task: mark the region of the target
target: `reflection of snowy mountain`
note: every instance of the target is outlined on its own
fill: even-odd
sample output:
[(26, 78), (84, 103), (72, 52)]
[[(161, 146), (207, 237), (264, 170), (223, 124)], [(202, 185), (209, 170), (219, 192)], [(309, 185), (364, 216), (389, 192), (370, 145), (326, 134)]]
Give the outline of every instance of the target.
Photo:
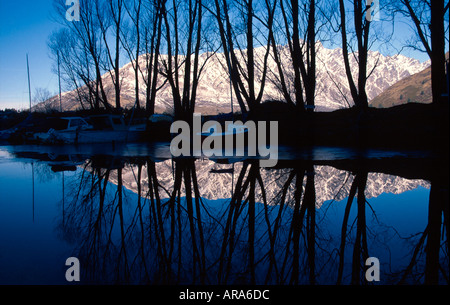
[[(196, 171), (200, 193), (204, 198), (213, 199), (231, 198), (232, 187), (236, 182), (242, 168), (242, 163), (238, 163), (234, 164), (234, 174), (230, 173), (221, 173), (211, 172), (212, 169), (230, 169), (233, 165), (221, 165), (209, 160), (198, 160), (196, 163)], [(345, 171), (328, 166), (315, 166), (315, 179), (316, 205), (321, 206), (323, 202), (334, 199), (339, 201), (347, 197), (353, 180), (353, 175)], [(378, 173), (369, 173), (365, 194), (369, 198), (376, 197), (383, 193), (392, 193), (397, 194), (417, 188), (418, 186), (429, 187), (429, 182), (422, 180), (411, 180), (389, 175)], [(260, 171), (269, 204), (278, 204), (280, 193), (289, 176), (291, 169), (261, 169)], [(156, 169), (159, 181), (162, 187), (170, 192), (173, 188), (174, 181), (172, 171), (172, 160), (167, 160), (163, 162), (156, 163)], [(134, 192), (137, 192), (137, 167), (133, 165), (127, 165), (123, 171), (123, 185)], [(143, 169), (141, 182), (143, 193), (148, 189), (148, 181), (146, 169)], [(110, 179), (113, 183), (117, 183), (117, 172), (112, 170)], [(295, 185), (294, 180), (290, 185), (287, 198), (292, 198), (293, 186)], [(256, 193), (259, 201), (262, 201), (261, 192), (258, 183)], [(160, 194), (162, 198), (168, 198), (167, 193), (161, 189)], [(305, 186), (306, 180), (305, 177), (303, 183)], [(184, 194), (184, 188), (180, 191)]]

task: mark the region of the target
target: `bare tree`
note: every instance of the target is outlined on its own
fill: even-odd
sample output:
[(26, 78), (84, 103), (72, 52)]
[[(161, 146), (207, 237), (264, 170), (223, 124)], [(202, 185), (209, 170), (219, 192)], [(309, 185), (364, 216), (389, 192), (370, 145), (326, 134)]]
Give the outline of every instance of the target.
[(423, 47), (423, 49), (428, 55), (431, 60), (432, 88), (433, 102), (438, 102), (445, 91), (446, 86), (445, 77), (445, 21), (444, 17), (449, 10), (449, 1), (439, 0), (400, 0), (393, 3), (395, 8), (398, 12), (411, 19), (414, 31)]
[[(85, 108), (84, 101), (85, 103), (84, 95), (81, 88), (84, 83), (79, 73), (84, 74), (85, 71), (89, 72), (91, 65), (87, 63), (90, 61), (86, 57), (82, 57), (87, 60), (83, 65), (79, 65), (76, 59), (80, 54), (77, 53), (78, 48), (76, 40), (73, 34), (67, 28), (63, 28), (51, 34), (48, 41), (48, 45), (52, 59), (54, 59), (56, 66), (54, 69), (55, 73), (58, 73), (62, 80), (68, 90), (74, 90), (76, 91), (81, 108)], [(88, 98), (89, 103), (93, 100), (89, 99)], [(91, 103), (91, 108), (95, 107)]]
[(124, 49), (128, 55), (131, 62), (132, 67), (134, 71), (135, 81), (135, 104), (137, 109), (141, 108), (140, 107), (139, 86), (139, 72), (140, 68), (139, 63), (139, 56), (141, 52), (141, 32), (140, 30), (143, 7), (142, 0), (129, 0), (124, 3), (124, 6), (127, 13), (127, 17), (131, 20), (131, 24), (125, 23), (120, 29), (120, 39)]
[[(275, 32), (271, 37), (272, 47), (274, 54), (273, 58), (277, 66), (276, 84), (280, 89), (284, 98), (288, 103), (296, 105), (300, 111), (305, 111), (305, 103), (312, 112), (314, 107), (316, 78), (316, 43), (317, 25), (316, 0), (303, 1), (301, 4), (298, 0), (280, 0), (280, 7), (282, 24), (279, 31), (281, 34), (280, 40), (287, 41), (288, 51), (288, 57), (287, 66), (282, 60), (282, 49), (276, 46)], [(293, 88), (294, 93), (292, 98), (290, 88)], [(288, 76), (293, 73), (293, 80)]]
[[(120, 78), (120, 54), (121, 48), (120, 37), (120, 33), (123, 20), (124, 10), (124, 4), (123, 0), (109, 0), (104, 3), (97, 3), (95, 13), (101, 32), (105, 48), (108, 65), (104, 68), (110, 67), (113, 69), (108, 69), (114, 86), (115, 94), (115, 109), (121, 109), (120, 96), (120, 91), (121, 87)], [(111, 36), (113, 43), (113, 48), (111, 45)]]
[[(224, 54), (233, 89), (242, 112), (244, 114), (257, 108), (263, 98), (264, 88), (266, 83), (271, 42), (270, 37), (272, 34), (276, 1), (264, 1), (263, 15), (256, 13), (257, 5), (261, 3), (250, 0), (238, 0), (234, 1), (228, 0), (215, 0), (215, 15), (217, 22)], [(265, 48), (262, 57), (258, 61), (258, 56), (255, 51), (255, 45), (259, 45)], [(259, 82), (259, 89), (257, 89), (257, 79)], [(257, 71), (260, 75), (258, 80)]]
[(58, 109), (59, 108), (53, 107), (53, 106), (49, 101), (54, 95), (47, 88), (37, 87), (39, 88), (35, 88), (35, 91), (33, 97), (33, 101), (34, 105), (41, 104), (47, 113), (48, 112)]
[(149, 4), (146, 8), (143, 20), (143, 24), (140, 29), (142, 30), (143, 48), (145, 54), (146, 77), (143, 77), (146, 87), (146, 109), (149, 114), (153, 114), (155, 105), (156, 93), (161, 87), (157, 88), (160, 53), (162, 30), (162, 8), (166, 0), (154, 0), (152, 4)]
[[(103, 84), (102, 75), (103, 72), (101, 60), (102, 60), (103, 47), (99, 25), (94, 13), (99, 1), (94, 1), (80, 0), (80, 21), (74, 22), (66, 20), (65, 16), (67, 7), (64, 0), (55, 0), (54, 5), (56, 13), (56, 17), (66, 28), (59, 34), (60, 38), (53, 41), (51, 48), (53, 53), (59, 55), (63, 60), (61, 61), (67, 65), (62, 67), (68, 75), (72, 75), (71, 80), (75, 82), (73, 71), (84, 84), (95, 98), (94, 105), (96, 109), (100, 108), (100, 103), (107, 109), (111, 109)], [(70, 44), (70, 48), (65, 47), (63, 36), (66, 35), (71, 39)], [(90, 74), (93, 69), (94, 75)], [(80, 86), (75, 85), (76, 89)]]
[(197, 91), (201, 74), (206, 63), (211, 54), (207, 52), (201, 59), (200, 52), (202, 49), (202, 45), (209, 45), (203, 41), (202, 28), (202, 24), (204, 13), (202, 0), (191, 0), (177, 1), (173, 0), (172, 3), (164, 2), (161, 12), (164, 24), (165, 34), (165, 41), (167, 49), (167, 57), (161, 59), (162, 65), (160, 72), (167, 80), (170, 85), (173, 97), (175, 116), (186, 118), (188, 121), (194, 111)]
[(339, 0), (340, 24), (340, 28), (342, 43), (342, 50), (345, 68), (351, 94), (356, 107), (362, 109), (368, 108), (368, 99), (366, 91), (366, 84), (368, 77), (367, 64), (369, 45), (369, 34), (371, 22), (371, 18), (366, 18), (366, 14), (371, 5), (364, 0), (356, 0), (352, 1), (353, 25), (354, 23), (354, 37), (356, 40), (357, 45), (356, 54), (352, 52), (353, 56), (357, 56), (356, 61), (358, 65), (358, 74), (356, 82), (355, 78), (352, 74), (349, 57), (351, 55), (348, 48), (352, 48), (351, 43), (354, 39), (349, 37), (350, 32), (347, 23), (347, 12), (345, 2), (344, 0)]
[[(136, 108), (141, 108), (141, 103), (140, 98), (141, 90), (145, 91), (145, 108), (149, 114), (153, 114), (156, 96), (156, 92), (163, 86), (157, 86), (160, 51), (162, 27), (162, 20), (161, 9), (166, 0), (155, 0), (151, 1), (133, 0), (129, 0), (125, 2), (124, 6), (127, 13), (124, 25), (120, 28), (121, 36), (120, 37), (123, 48), (127, 53), (134, 71), (135, 83), (135, 102)], [(143, 80), (145, 89), (141, 89), (139, 78)]]

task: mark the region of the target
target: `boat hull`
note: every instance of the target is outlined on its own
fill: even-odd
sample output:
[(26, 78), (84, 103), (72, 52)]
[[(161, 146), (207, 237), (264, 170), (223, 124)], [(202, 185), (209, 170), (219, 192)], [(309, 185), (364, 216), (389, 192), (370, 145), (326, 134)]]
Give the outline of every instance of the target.
[(123, 130), (81, 130), (79, 131), (51, 131), (47, 133), (36, 134), (35, 136), (36, 140), (49, 144), (80, 144), (103, 143), (132, 142), (136, 142), (141, 141), (144, 135), (144, 132), (135, 130), (131, 131)]

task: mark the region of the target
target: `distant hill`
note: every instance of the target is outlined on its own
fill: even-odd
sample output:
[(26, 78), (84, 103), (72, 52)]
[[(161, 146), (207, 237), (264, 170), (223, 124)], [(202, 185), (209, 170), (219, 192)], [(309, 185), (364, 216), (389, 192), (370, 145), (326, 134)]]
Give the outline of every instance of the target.
[[(429, 66), (423, 70), (408, 77), (404, 78), (385, 90), (370, 101), (370, 106), (377, 108), (386, 108), (398, 105), (410, 103), (422, 103), (427, 104), (432, 103), (431, 73), (431, 66)], [(449, 52), (446, 52), (446, 59), (449, 60)]]
[(370, 101), (370, 106), (378, 108), (386, 108), (401, 104), (414, 103), (432, 103), (431, 76), (431, 66), (422, 71), (405, 78), (401, 80), (385, 90), (380, 94)]

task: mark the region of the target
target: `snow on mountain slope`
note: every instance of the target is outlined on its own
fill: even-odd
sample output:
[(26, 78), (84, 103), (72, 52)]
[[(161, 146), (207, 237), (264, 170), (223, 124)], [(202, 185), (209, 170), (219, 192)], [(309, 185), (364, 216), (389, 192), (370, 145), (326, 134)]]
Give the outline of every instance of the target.
[[(317, 45), (316, 98), (316, 106), (318, 111), (328, 111), (347, 107), (353, 104), (349, 90), (342, 57), (342, 48), (327, 49), (319, 41)], [(231, 111), (230, 83), (223, 55), (222, 53), (217, 53), (209, 58), (202, 73), (198, 89), (196, 104), (196, 112), (204, 114), (216, 114), (221, 112), (226, 113)], [(429, 61), (421, 63), (417, 60), (400, 55), (390, 56), (385, 56), (377, 52), (369, 51), (368, 68), (369, 74), (376, 65), (367, 82), (367, 93), (370, 101), (386, 89), (402, 79), (423, 70), (429, 66)], [(131, 61), (120, 69), (121, 79), (121, 102), (123, 107), (133, 107), (135, 100), (135, 76)], [(276, 64), (270, 55), (268, 64), (270, 71), (268, 75), (268, 80), (264, 89), (263, 100), (283, 98), (272, 80), (276, 79)], [(167, 84), (157, 93), (156, 112), (173, 112), (171, 87)], [(63, 107), (66, 111), (81, 108), (74, 91), (63, 94)], [(114, 103), (114, 87), (110, 76), (107, 72), (103, 77), (104, 84), (110, 103)], [(139, 78), (140, 90), (140, 104), (145, 106), (145, 83), (141, 74)], [(357, 80), (357, 68), (355, 56), (350, 56), (353, 76)], [(289, 56), (282, 55), (281, 59), (289, 77)], [(260, 47), (255, 50), (255, 58), (261, 59), (265, 52), (264, 47)], [(260, 86), (261, 72), (256, 64), (256, 89)], [(47, 102), (59, 108), (59, 99), (55, 97)], [(145, 67), (145, 54), (139, 57), (139, 63), (141, 67)], [(234, 112), (239, 110), (236, 98), (233, 97)], [(200, 65), (206, 60), (208, 54), (201, 54)], [(280, 46), (281, 54), (286, 54), (286, 47)], [(181, 78), (180, 86), (184, 85)], [(162, 84), (162, 77), (160, 77), (160, 84)], [(145, 68), (142, 74), (146, 75)], [(165, 59), (164, 55), (160, 58)]]

